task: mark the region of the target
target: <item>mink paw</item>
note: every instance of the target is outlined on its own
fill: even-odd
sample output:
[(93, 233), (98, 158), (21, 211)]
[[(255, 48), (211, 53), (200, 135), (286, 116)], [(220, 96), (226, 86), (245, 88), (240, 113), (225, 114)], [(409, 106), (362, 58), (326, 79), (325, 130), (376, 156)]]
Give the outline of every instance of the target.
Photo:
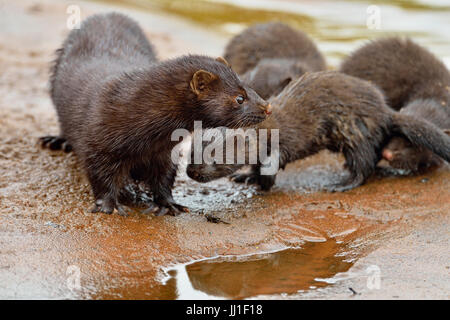
[(275, 181), (275, 176), (273, 175), (262, 175), (255, 173), (250, 173), (246, 174), (234, 174), (230, 176), (231, 181), (233, 181), (239, 183), (245, 183), (245, 185), (254, 184), (259, 185), (261, 190), (266, 191), (270, 190), (273, 185), (274, 185)]
[(94, 202), (94, 206), (91, 210), (92, 213), (102, 212), (106, 214), (112, 214), (115, 208), (116, 209), (117, 209), (118, 214), (122, 216), (128, 216), (128, 214), (125, 210), (125, 207), (117, 202), (112, 200), (98, 199)]
[(176, 216), (184, 212), (189, 212), (189, 208), (178, 204), (173, 202), (174, 203), (169, 203), (166, 205), (159, 205), (155, 203), (150, 204), (147, 209), (142, 212), (145, 214), (154, 213), (156, 217), (157, 216), (162, 216), (167, 214), (169, 215)]
[(47, 147), (51, 150), (62, 150), (67, 153), (72, 151), (72, 146), (68, 143), (66, 139), (56, 136), (45, 136), (40, 138), (41, 143), (44, 148), (48, 148)]
[(245, 174), (234, 174), (230, 175), (230, 180), (237, 183), (245, 183), (245, 185), (252, 184), (258, 184), (259, 179), (259, 175), (255, 173), (249, 173)]

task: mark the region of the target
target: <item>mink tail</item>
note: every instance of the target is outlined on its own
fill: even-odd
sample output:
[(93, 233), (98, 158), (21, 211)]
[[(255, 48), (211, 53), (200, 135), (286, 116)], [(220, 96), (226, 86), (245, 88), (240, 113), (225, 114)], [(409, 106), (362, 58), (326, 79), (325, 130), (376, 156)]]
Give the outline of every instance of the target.
[(424, 147), (430, 150), (448, 162), (450, 162), (450, 136), (446, 134), (443, 130), (426, 120), (412, 116), (398, 113), (394, 113), (392, 117), (392, 131), (406, 137), (409, 141), (415, 145)]

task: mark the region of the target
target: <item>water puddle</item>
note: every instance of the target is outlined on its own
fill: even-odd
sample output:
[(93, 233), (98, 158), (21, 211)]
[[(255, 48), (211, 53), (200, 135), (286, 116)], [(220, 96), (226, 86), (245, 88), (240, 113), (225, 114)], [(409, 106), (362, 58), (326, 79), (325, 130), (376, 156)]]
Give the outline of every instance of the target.
[(251, 255), (237, 256), (226, 256), (198, 261), (186, 264), (178, 265), (167, 270), (168, 278), (165, 282), (165, 286), (176, 290), (176, 299), (240, 299), (264, 295), (283, 294), (292, 294), (326, 286), (333, 282), (323, 280), (331, 278), (338, 273), (345, 272), (354, 264), (342, 253), (344, 246), (332, 239), (322, 242), (306, 242), (302, 248), (291, 248), (275, 252)]

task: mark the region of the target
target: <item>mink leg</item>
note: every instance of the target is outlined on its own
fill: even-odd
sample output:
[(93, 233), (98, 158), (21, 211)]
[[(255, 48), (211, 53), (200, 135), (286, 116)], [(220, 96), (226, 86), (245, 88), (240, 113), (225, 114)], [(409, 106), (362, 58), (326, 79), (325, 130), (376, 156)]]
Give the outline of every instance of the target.
[[(153, 195), (153, 199), (157, 207), (150, 212), (154, 212), (157, 216), (168, 214), (176, 216), (184, 212), (189, 212), (189, 209), (187, 207), (177, 204), (174, 200), (172, 196), (172, 190), (176, 175), (176, 171), (177, 169), (176, 165), (170, 162), (163, 165), (155, 165), (152, 167), (160, 169), (154, 171), (148, 170), (151, 174), (147, 177), (146, 182), (151, 186)], [(163, 172), (162, 168), (166, 168), (168, 167), (167, 171)]]
[(235, 173), (231, 175), (230, 176), (230, 180), (237, 183), (254, 184), (258, 184), (259, 178), (259, 171), (257, 166), (253, 164), (249, 173)]
[(350, 171), (350, 177), (338, 184), (330, 185), (326, 187), (327, 190), (333, 192), (342, 192), (347, 191), (362, 185), (367, 179), (374, 171), (377, 163), (380, 159), (379, 157), (373, 148), (367, 147), (365, 149), (364, 144), (361, 144), (357, 150), (350, 149), (344, 150), (344, 155), (346, 159), (345, 167)]
[(40, 138), (41, 143), (44, 148), (48, 148), (47, 147), (51, 150), (65, 150), (63, 151), (68, 152), (72, 151), (72, 146), (68, 143), (66, 139), (58, 136), (45, 136)]
[(118, 200), (119, 191), (121, 188), (121, 184), (120, 177), (124, 177), (121, 173), (121, 163), (103, 163), (94, 160), (98, 157), (89, 157), (95, 161), (87, 166), (88, 177), (91, 184), (95, 199), (94, 205), (91, 212), (102, 212), (110, 215), (116, 208), (120, 215), (127, 216), (125, 208)]

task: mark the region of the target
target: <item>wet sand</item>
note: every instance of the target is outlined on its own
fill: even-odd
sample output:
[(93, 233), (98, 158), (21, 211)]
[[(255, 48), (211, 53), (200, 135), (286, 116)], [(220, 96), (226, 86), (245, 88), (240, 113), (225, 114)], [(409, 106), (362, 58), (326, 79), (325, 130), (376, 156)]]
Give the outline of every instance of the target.
[[(177, 299), (177, 284), (170, 280), (163, 282), (166, 268), (195, 260), (225, 255), (255, 254), (294, 247), (304, 251), (314, 264), (291, 265), (302, 270), (316, 270), (312, 277), (324, 278), (323, 285), (310, 285), (311, 277), (304, 281), (306, 287), (299, 287), (300, 292), (286, 296), (277, 291), (264, 291), (265, 280), (255, 276), (251, 282), (256, 288), (250, 296), (261, 294), (270, 299), (287, 298), (433, 298), (448, 299), (450, 290), (449, 271), (450, 171), (448, 166), (420, 176), (408, 177), (387, 177), (375, 176), (364, 186), (342, 194), (321, 192), (320, 187), (343, 176), (341, 157), (322, 152), (318, 155), (290, 165), (278, 175), (276, 187), (269, 193), (261, 193), (252, 187), (237, 185), (223, 179), (207, 184), (200, 184), (186, 178), (181, 167), (174, 192), (177, 201), (192, 208), (191, 212), (177, 217), (156, 217), (133, 211), (129, 217), (89, 213), (93, 201), (87, 180), (74, 155), (42, 150), (37, 142), (39, 136), (58, 133), (57, 119), (47, 91), (48, 65), (66, 33), (66, 9), (69, 2), (35, 1), (0, 1), (0, 298), (68, 298), (121, 299), (142, 298)], [(170, 16), (120, 9), (139, 21), (158, 50), (161, 59), (189, 52), (219, 55), (226, 40), (201, 28)], [(196, 280), (198, 290), (212, 296), (245, 298), (234, 288), (224, 289), (220, 282), (206, 278), (197, 264), (186, 268), (191, 278)], [(238, 269), (230, 265), (224, 269), (216, 268), (206, 273), (235, 284), (240, 282)], [(381, 276), (380, 289), (367, 288), (367, 266), (377, 265)], [(112, 10), (102, 4), (79, 2), (83, 18), (94, 13)], [(80, 270), (81, 288), (71, 290), (67, 284), (71, 277), (71, 265)], [(345, 268), (332, 268), (325, 262), (340, 256)], [(205, 213), (219, 218), (229, 224), (208, 222)], [(228, 293), (220, 296), (217, 288)], [(276, 274), (287, 270), (274, 269)]]

